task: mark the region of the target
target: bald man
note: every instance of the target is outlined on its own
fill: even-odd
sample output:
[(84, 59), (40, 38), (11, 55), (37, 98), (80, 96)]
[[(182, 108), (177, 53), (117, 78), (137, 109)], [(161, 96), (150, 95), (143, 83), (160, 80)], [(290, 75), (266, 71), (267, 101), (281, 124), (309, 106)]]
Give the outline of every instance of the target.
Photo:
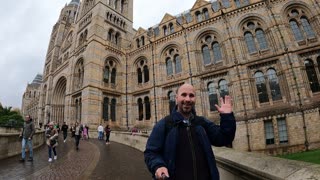
[(144, 152), (145, 162), (154, 179), (195, 180), (193, 179), (204, 180), (219, 180), (219, 174), (211, 145), (218, 146), (226, 146), (231, 144), (235, 136), (236, 126), (235, 118), (232, 111), (232, 100), (230, 96), (225, 96), (225, 98), (220, 98), (220, 106), (216, 105), (217, 110), (220, 114), (221, 120), (220, 126), (215, 124), (211, 121), (203, 117), (196, 115), (194, 108), (196, 101), (196, 95), (194, 87), (189, 84), (184, 84), (177, 89), (176, 96), (176, 106), (172, 113), (161, 120), (155, 125), (146, 145), (146, 148)]

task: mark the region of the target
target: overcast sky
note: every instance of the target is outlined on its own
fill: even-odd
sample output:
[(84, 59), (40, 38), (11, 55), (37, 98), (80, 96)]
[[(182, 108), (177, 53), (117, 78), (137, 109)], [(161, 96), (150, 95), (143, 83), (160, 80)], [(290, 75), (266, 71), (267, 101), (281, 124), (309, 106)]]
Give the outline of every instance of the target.
[[(1, 24), (0, 33), (0, 101), (3, 106), (10, 106), (16, 108), (21, 108), (22, 96), (28, 83), (31, 83), (38, 73), (42, 74), (48, 44), (52, 27), (57, 20), (61, 9), (67, 3), (71, 2), (71, 0), (8, 0), (1, 2), (0, 11), (0, 20)], [(146, 29), (160, 23), (165, 13), (176, 15), (181, 13), (186, 10), (191, 9), (196, 0), (134, 0), (134, 28), (142, 27)]]

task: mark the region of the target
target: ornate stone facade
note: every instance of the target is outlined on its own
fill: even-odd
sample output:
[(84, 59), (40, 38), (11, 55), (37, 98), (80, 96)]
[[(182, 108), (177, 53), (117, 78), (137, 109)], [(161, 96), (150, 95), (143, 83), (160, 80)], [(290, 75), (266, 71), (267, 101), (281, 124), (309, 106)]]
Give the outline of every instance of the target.
[(150, 128), (173, 108), (176, 88), (184, 83), (191, 83), (195, 86), (197, 100), (196, 109), (198, 114), (205, 116), (218, 123), (218, 115), (213, 105), (221, 97), (229, 93), (233, 98), (235, 115), (238, 122), (237, 134), (233, 145), (235, 149), (249, 151), (260, 151), (271, 154), (278, 154), (320, 147), (320, 134), (318, 130), (320, 125), (319, 111), (320, 93), (319, 83), (320, 77), (320, 27), (320, 6), (318, 0), (221, 0), (210, 2), (203, 0), (197, 0), (190, 9), (176, 16), (165, 14), (161, 22), (153, 27), (135, 30), (132, 25), (133, 17), (133, 0), (83, 0), (78, 8), (78, 1), (74, 0), (63, 8), (59, 19), (53, 28), (45, 63), (38, 116), (44, 123), (49, 120), (72, 123), (76, 121), (87, 124), (94, 130), (100, 123), (109, 124), (114, 127), (130, 128), (134, 126)]
[(34, 121), (37, 126), (39, 125), (38, 112), (40, 95), (41, 93), (42, 74), (37, 74), (32, 83), (28, 84), (25, 91), (23, 95), (22, 101), (22, 105), (21, 112), (23, 117), (30, 115), (31, 117)]

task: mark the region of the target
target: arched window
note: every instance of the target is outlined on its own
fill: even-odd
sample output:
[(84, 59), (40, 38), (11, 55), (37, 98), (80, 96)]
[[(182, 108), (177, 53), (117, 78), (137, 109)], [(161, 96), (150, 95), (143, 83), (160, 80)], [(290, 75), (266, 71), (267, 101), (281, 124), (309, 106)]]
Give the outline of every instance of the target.
[(138, 73), (138, 83), (142, 83), (142, 72), (140, 68), (139, 67), (137, 71)]
[(205, 18), (205, 20), (209, 19), (209, 14), (207, 9), (205, 9), (207, 8), (203, 9), (203, 13)]
[(147, 82), (149, 82), (149, 70), (147, 65), (146, 64), (143, 68), (144, 73), (143, 71), (144, 75), (144, 80), (145, 84)]
[(217, 110), (215, 106), (215, 104), (218, 104), (218, 100), (217, 91), (215, 87), (213, 82), (210, 82), (208, 85), (209, 102), (210, 106), (210, 111), (215, 111)]
[(320, 91), (320, 88), (319, 83), (315, 69), (314, 64), (312, 60), (305, 60), (304, 63), (306, 68), (306, 72), (308, 77), (310, 87), (312, 92), (316, 92)]
[(269, 83), (271, 94), (272, 99), (273, 101), (282, 99), (279, 83), (279, 81), (275, 70), (273, 69), (269, 69), (267, 72)]
[(182, 71), (181, 64), (180, 56), (178, 55), (176, 55), (175, 58), (175, 64), (174, 62), (175, 66), (175, 73), (180, 73)]
[(222, 57), (219, 43), (218, 42), (214, 42), (212, 45), (214, 59), (214, 63), (218, 62), (222, 60)]
[(103, 77), (104, 82), (106, 83), (110, 83), (115, 84), (116, 82), (116, 64), (113, 59), (113, 58), (109, 58), (105, 60), (105, 67)]
[(173, 91), (169, 91), (168, 95), (169, 103), (169, 109), (170, 115), (171, 113), (175, 107), (176, 104), (175, 99), (175, 95)]
[(172, 61), (169, 57), (166, 61), (167, 76), (168, 76), (173, 74)]
[(108, 121), (109, 119), (109, 98), (107, 97), (105, 97), (103, 101), (103, 117), (101, 117), (105, 120), (103, 121)]
[(257, 51), (253, 37), (253, 36), (250, 32), (246, 32), (245, 35), (244, 35), (247, 46), (249, 53), (253, 53)]
[(269, 101), (266, 85), (264, 75), (262, 72), (258, 71), (259, 72), (256, 72), (254, 76), (255, 76), (256, 84), (257, 91), (259, 100), (260, 103), (269, 102)]
[(144, 99), (145, 109), (146, 116), (146, 120), (150, 120), (151, 115), (150, 108), (150, 102), (149, 97), (146, 96)]
[(290, 24), (291, 28), (293, 32), (294, 36), (297, 42), (298, 41), (304, 40), (303, 39), (302, 33), (296, 21), (292, 20), (291, 19)]
[(221, 61), (222, 61), (223, 57), (222, 50), (221, 52), (221, 47), (216, 36), (212, 34), (208, 35), (202, 36), (200, 41), (201, 43), (202, 56), (204, 65), (216, 64), (217, 63)]
[(108, 83), (109, 81), (109, 77), (110, 71), (108, 66), (106, 66), (104, 70), (104, 75), (103, 77), (104, 79), (103, 78), (104, 82)]
[(115, 84), (116, 82), (116, 70), (117, 69), (113, 68), (111, 74), (111, 83)]
[(143, 103), (141, 98), (139, 98), (138, 101), (138, 112), (139, 116), (138, 120), (140, 121), (143, 120)]
[(149, 69), (147, 64), (147, 60), (146, 59), (142, 59), (135, 65), (137, 66), (138, 82), (139, 83), (144, 83), (149, 82)]
[(301, 41), (307, 38), (314, 38), (315, 36), (315, 34), (311, 25), (306, 15), (304, 10), (300, 9), (293, 9), (287, 14), (290, 26), (296, 41)]
[(259, 28), (256, 32), (256, 37), (259, 44), (259, 49), (267, 49), (268, 47), (268, 46), (265, 36), (264, 32), (260, 29)]
[(169, 24), (170, 34), (173, 33), (174, 33), (174, 27), (172, 23)]
[(219, 81), (218, 86), (219, 84), (219, 89), (220, 97), (224, 97), (223, 98), (227, 95), (229, 95), (228, 87), (227, 82), (227, 81), (223, 79)]
[(120, 33), (116, 33), (115, 38), (115, 44), (119, 45), (120, 43)]
[(166, 25), (164, 26), (163, 27), (163, 33), (165, 36), (168, 35), (168, 30)]
[(207, 65), (211, 63), (211, 60), (210, 53), (209, 49), (207, 45), (204, 45), (202, 48), (202, 53), (204, 64), (205, 65)]
[(137, 48), (141, 47), (140, 46), (140, 40), (138, 39), (136, 39)]
[(198, 10), (195, 14), (197, 18), (197, 22), (201, 22), (202, 20), (202, 15)]
[(143, 46), (145, 45), (145, 39), (143, 35), (141, 38), (142, 47)]
[(113, 30), (111, 28), (108, 32), (108, 39), (111, 43), (112, 42)]
[(173, 47), (165, 51), (165, 57), (164, 57), (166, 60), (166, 66), (167, 76), (168, 76), (182, 72), (182, 67), (181, 62), (182, 64), (179, 54), (179, 50), (177, 48)]
[(244, 36), (244, 37), (247, 47), (249, 54), (257, 52), (259, 50), (264, 50), (268, 49), (268, 44), (265, 33), (262, 28), (261, 22), (253, 20), (252, 20), (248, 22), (243, 26)]
[(111, 119), (112, 121), (116, 121), (116, 100), (114, 97), (111, 101)]
[(309, 22), (306, 17), (301, 17), (301, 20), (302, 26), (308, 38), (312, 38), (315, 37), (315, 34), (311, 27)]

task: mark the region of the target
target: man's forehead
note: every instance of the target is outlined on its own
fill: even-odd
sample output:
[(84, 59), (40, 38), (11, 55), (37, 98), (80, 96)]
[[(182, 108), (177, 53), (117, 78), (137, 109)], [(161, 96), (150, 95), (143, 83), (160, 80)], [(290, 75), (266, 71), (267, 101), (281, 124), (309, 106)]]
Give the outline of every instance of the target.
[(184, 93), (193, 93), (194, 95), (195, 92), (193, 86), (188, 84), (184, 84), (186, 85), (182, 85), (179, 89), (178, 92), (179, 94)]

